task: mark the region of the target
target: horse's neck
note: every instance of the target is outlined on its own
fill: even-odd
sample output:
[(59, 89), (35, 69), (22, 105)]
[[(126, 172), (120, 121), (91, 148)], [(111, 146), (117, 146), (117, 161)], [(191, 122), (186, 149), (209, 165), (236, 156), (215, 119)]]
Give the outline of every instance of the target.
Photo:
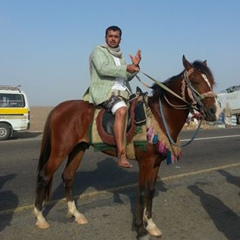
[(187, 110), (177, 110), (170, 106), (162, 96), (160, 99), (164, 116), (161, 116), (160, 111), (159, 101), (153, 100), (150, 96), (149, 101), (149, 106), (161, 129), (165, 132), (166, 132), (166, 130), (164, 124), (163, 119), (165, 119), (165, 124), (166, 124), (171, 136), (174, 140), (176, 140), (186, 121), (189, 111)]

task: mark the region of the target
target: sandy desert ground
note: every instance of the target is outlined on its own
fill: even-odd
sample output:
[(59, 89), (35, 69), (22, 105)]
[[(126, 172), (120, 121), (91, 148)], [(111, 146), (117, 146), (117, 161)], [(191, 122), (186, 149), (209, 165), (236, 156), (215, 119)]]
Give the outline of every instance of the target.
[(46, 120), (49, 113), (53, 108), (54, 107), (49, 107), (33, 106), (35, 107), (30, 107), (30, 112), (31, 116), (30, 117), (31, 121), (30, 126), (30, 131), (43, 131), (44, 125)]

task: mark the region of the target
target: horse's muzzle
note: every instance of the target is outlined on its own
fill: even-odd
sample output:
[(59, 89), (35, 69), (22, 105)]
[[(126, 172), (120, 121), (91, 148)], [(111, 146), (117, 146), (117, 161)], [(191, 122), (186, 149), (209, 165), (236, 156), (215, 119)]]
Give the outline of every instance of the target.
[(218, 120), (221, 110), (220, 112), (220, 108), (218, 104), (216, 104), (211, 107), (203, 109), (204, 120), (205, 119), (207, 121), (213, 122)]

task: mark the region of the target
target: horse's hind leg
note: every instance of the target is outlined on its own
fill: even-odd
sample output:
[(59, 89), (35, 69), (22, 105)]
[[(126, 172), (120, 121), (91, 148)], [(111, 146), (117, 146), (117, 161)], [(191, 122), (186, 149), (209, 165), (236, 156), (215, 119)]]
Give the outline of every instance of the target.
[(37, 179), (36, 197), (35, 201), (34, 214), (35, 215), (37, 219), (36, 226), (43, 229), (47, 228), (50, 226), (43, 215), (42, 210), (43, 212), (43, 204), (44, 200), (48, 200), (49, 198), (50, 193), (51, 189), (53, 176), (55, 172), (61, 164), (65, 159), (67, 157), (57, 157), (52, 155), (54, 154), (51, 154), (47, 162), (43, 168), (39, 171)]
[(78, 211), (72, 194), (72, 186), (74, 181), (74, 177), (77, 170), (79, 166), (86, 149), (86, 145), (85, 147), (84, 144), (78, 144), (80, 145), (76, 146), (69, 156), (68, 161), (63, 174), (62, 177), (66, 194), (66, 198), (68, 207), (68, 215), (72, 217), (72, 216), (75, 217), (75, 221), (79, 224), (84, 224), (88, 223), (87, 219)]

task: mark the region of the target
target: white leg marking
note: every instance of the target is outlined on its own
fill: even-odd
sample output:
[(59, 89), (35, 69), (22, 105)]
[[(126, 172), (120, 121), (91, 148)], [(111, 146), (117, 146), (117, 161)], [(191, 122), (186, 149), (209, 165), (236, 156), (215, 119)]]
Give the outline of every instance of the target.
[(149, 219), (146, 221), (147, 223), (146, 229), (150, 235), (159, 237), (163, 234), (162, 233), (153, 221), (152, 219), (153, 218)]
[(87, 224), (88, 222), (88, 221), (83, 214), (80, 213), (77, 209), (74, 201), (69, 201), (68, 203), (67, 201), (68, 209), (68, 214), (70, 214), (70, 215), (75, 217), (75, 221), (79, 224)]
[(152, 218), (148, 219), (146, 213), (146, 208), (144, 211), (144, 221), (147, 223), (146, 228), (146, 229), (150, 235), (158, 237), (162, 236), (162, 232), (160, 230), (153, 221), (153, 219)]
[(50, 227), (50, 225), (49, 224), (43, 216), (42, 211), (37, 210), (35, 206), (34, 209), (34, 214), (37, 219), (36, 226), (42, 229), (46, 229)]

